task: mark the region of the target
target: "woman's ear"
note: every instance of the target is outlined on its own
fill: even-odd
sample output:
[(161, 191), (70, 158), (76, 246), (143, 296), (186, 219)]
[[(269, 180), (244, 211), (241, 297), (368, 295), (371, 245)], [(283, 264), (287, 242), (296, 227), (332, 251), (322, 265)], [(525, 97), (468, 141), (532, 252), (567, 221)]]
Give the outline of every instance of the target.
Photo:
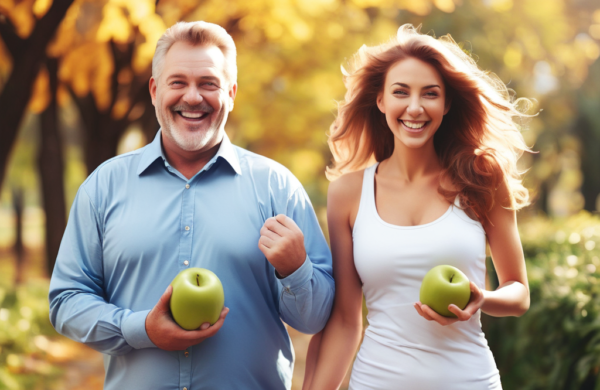
[(385, 108), (383, 104), (383, 92), (380, 92), (377, 96), (377, 101), (376, 99), (377, 106), (382, 113), (385, 114)]
[(444, 115), (445, 115), (449, 112), (452, 102), (453, 101), (449, 98), (446, 98), (444, 111)]

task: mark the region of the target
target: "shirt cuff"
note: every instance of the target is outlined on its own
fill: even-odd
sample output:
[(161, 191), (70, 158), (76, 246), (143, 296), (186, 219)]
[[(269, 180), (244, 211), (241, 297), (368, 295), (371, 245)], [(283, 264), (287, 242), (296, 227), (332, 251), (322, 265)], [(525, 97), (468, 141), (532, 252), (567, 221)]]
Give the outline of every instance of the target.
[(284, 291), (290, 293), (301, 287), (311, 279), (313, 274), (313, 266), (307, 254), (304, 264), (291, 274), (284, 278), (277, 278), (279, 282), (283, 287)]
[(150, 311), (150, 310), (134, 312), (126, 318), (122, 325), (122, 333), (125, 340), (129, 345), (135, 349), (139, 349), (156, 347), (152, 341), (149, 338), (146, 331), (145, 324), (146, 318)]

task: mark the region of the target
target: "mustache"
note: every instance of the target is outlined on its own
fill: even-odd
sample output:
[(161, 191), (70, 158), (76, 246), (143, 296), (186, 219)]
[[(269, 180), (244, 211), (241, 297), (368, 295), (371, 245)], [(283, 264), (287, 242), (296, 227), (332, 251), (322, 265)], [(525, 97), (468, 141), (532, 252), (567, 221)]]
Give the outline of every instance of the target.
[(214, 108), (203, 101), (202, 103), (193, 106), (186, 104), (179, 104), (171, 107), (171, 111), (200, 111), (205, 112), (210, 114), (210, 113), (214, 112)]

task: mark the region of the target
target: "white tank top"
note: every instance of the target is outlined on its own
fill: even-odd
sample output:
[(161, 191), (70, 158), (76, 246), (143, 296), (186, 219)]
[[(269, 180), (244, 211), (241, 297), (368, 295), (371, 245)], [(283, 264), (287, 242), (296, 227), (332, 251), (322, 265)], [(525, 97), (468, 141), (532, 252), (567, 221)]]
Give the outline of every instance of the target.
[(457, 267), (481, 289), (485, 289), (485, 271), (486, 245), (485, 232), (480, 223), (471, 219), (456, 205), (451, 205), (443, 215), (430, 223), (414, 226), (398, 226), (382, 221), (375, 206), (374, 177), (378, 164), (365, 169), (360, 204), (353, 230), (354, 263), (362, 283), (368, 311), (368, 326), (351, 375), (350, 389), (437, 389), (501, 389), (499, 374), (481, 327), (479, 311), (469, 321), (456, 323), (445, 327), (421, 317), (412, 305), (418, 301), (421, 282), (426, 273), (435, 266), (445, 264)]

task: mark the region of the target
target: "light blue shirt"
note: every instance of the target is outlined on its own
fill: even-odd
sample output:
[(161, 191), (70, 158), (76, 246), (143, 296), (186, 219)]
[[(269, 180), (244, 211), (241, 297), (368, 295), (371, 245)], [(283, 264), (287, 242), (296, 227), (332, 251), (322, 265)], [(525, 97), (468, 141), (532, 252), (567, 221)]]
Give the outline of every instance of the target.
[[(59, 333), (89, 346), (103, 353), (106, 373), (105, 388), (110, 390), (285, 389), (291, 388), (294, 353), (283, 321), (303, 333), (316, 333), (323, 328), (329, 316), (334, 294), (331, 255), (308, 197), (298, 180), (283, 166), (271, 160), (232, 145), (226, 135), (217, 153), (204, 168), (189, 180), (168, 164), (162, 151), (160, 130), (152, 143), (136, 151), (110, 159), (93, 172), (81, 186), (74, 201), (51, 281), (49, 297), (51, 322)], [(174, 277), (188, 267), (208, 268), (222, 280), (226, 305), (231, 310), (217, 335), (183, 351), (170, 352), (159, 349), (150, 341), (145, 330), (145, 319)], [(266, 218), (282, 213), (293, 219), (303, 232), (307, 256), (304, 264), (289, 277), (278, 279), (272, 266), (258, 248), (259, 232)]]

